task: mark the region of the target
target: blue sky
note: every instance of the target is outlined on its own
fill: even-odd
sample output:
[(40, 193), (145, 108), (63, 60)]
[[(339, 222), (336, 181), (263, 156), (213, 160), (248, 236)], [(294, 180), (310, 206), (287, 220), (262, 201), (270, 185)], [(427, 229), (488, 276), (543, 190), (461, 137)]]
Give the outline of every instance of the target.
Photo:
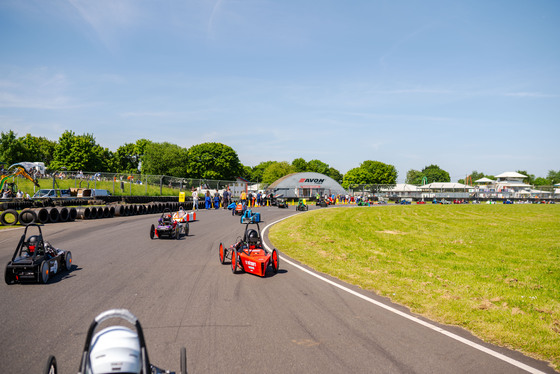
[(220, 142), (235, 148), (242, 163), (251, 167), (268, 160), (289, 162), (298, 157), (321, 160), (343, 173), (369, 159), (394, 165), (402, 182), (408, 170), (436, 164), (450, 173), (453, 182), (474, 170), (492, 175), (520, 169), (544, 178), (549, 170), (560, 170), (560, 1), (522, 0), (401, 1), (215, 0), (128, 0), (0, 0), (0, 130), (57, 139), (67, 129), (79, 134), (92, 133), (99, 144), (114, 151), (123, 144), (142, 138), (188, 147), (205, 142)]

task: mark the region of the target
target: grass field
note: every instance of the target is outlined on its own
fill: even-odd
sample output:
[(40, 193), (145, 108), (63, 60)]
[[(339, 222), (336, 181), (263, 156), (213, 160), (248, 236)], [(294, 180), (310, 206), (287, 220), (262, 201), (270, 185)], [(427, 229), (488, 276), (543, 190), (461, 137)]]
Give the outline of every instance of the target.
[[(131, 195), (134, 196), (178, 196), (180, 191), (175, 188), (171, 188), (162, 185), (161, 194), (159, 185), (131, 184), (127, 182), (124, 183), (124, 189), (121, 189), (121, 184), (120, 180), (115, 182), (111, 181), (95, 181), (68, 179), (63, 180), (57, 179), (55, 188), (65, 189), (76, 188), (107, 189), (112, 195), (125, 196)], [(34, 186), (30, 181), (23, 178), (18, 178), (18, 186), (23, 192), (33, 196), (34, 190)], [(41, 189), (50, 189), (54, 186), (52, 178), (38, 180)], [(39, 188), (35, 187), (36, 192)], [(10, 178), (9, 182), (13, 181)]]
[(389, 298), (435, 321), (463, 327), (488, 342), (515, 349), (537, 358), (549, 361), (557, 371), (560, 366), (560, 205), (483, 205), (431, 205), (385, 206), (366, 208), (331, 208), (314, 211), (285, 220), (272, 227), (269, 236), (274, 245), (283, 253), (320, 271)]

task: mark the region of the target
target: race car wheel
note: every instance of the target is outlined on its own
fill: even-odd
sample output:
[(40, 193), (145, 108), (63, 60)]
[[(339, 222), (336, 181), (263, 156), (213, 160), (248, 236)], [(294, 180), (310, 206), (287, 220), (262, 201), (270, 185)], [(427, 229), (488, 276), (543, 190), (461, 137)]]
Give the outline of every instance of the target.
[(231, 263), (232, 271), (235, 275), (237, 272), (237, 254), (234, 248), (232, 251), (231, 258)]
[(175, 231), (175, 239), (179, 240), (180, 238), (180, 230), (179, 226), (176, 226)]
[(154, 225), (152, 223), (150, 230), (150, 238), (153, 239), (154, 239), (155, 229)]
[(43, 261), (40, 266), (39, 278), (39, 282), (43, 284), (45, 284), (48, 282), (49, 276), (49, 265), (48, 261)]
[(12, 271), (11, 273), (6, 265), (5, 276), (5, 280), (6, 284), (10, 285), (10, 284), (14, 283), (15, 280)]
[(64, 258), (65, 258), (65, 260), (64, 265), (66, 270), (70, 270), (72, 266), (72, 255), (70, 251), (67, 251)]
[(180, 374), (187, 374), (187, 359), (186, 348), (184, 347), (182, 347), (180, 353)]
[(56, 359), (53, 355), (49, 356), (46, 367), (45, 366), (44, 374), (57, 374), (57, 366)]
[(223, 244), (221, 243), (220, 242), (219, 249), (219, 257), (221, 264), (224, 264), (225, 260), (225, 256)]
[(187, 221), (185, 228), (184, 227), (185, 235), (186, 236), (190, 235), (189, 234), (189, 224)]
[(273, 270), (273, 272), (276, 274), (278, 272), (279, 264), (279, 260), (278, 255), (276, 249), (273, 249), (271, 257), (271, 262)]

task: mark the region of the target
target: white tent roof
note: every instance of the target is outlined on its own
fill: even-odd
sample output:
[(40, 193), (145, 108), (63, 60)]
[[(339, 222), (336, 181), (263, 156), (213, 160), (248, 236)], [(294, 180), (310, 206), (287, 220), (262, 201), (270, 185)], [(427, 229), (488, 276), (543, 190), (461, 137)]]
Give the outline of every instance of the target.
[(498, 178), (525, 178), (528, 176), (515, 172), (505, 172), (503, 173), (494, 177)]
[(433, 183), (427, 184), (420, 187), (422, 189), (472, 189), (473, 187), (471, 186), (459, 183), (447, 182), (435, 182)]
[(545, 191), (536, 189), (530, 189), (530, 192), (533, 194), (550, 194), (553, 193), (549, 191)]
[(415, 185), (408, 184), (404, 183), (405, 184), (397, 184), (393, 187), (385, 189), (382, 189), (382, 191), (387, 192), (412, 192), (419, 191), (419, 188)]
[(502, 181), (501, 181), (497, 183), (498, 188), (501, 187), (531, 187), (531, 185), (520, 182)]
[(492, 182), (494, 181), (488, 178), (484, 177), (483, 178), (476, 180), (475, 183), (487, 183)]

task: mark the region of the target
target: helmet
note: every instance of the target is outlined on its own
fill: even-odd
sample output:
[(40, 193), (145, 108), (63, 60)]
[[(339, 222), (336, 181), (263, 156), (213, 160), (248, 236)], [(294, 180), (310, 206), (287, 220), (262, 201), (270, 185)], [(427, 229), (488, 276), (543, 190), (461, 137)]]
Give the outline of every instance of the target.
[(257, 231), (253, 229), (252, 229), (248, 231), (247, 236), (247, 241), (250, 242), (255, 243), (258, 241), (259, 237)]
[(30, 253), (34, 252), (40, 242), (40, 236), (38, 235), (32, 235), (34, 236), (30, 236), (27, 241), (27, 246), (29, 249)]
[(88, 374), (125, 373), (140, 373), (142, 367), (140, 345), (137, 333), (126, 327), (122, 326), (110, 326), (97, 333), (93, 338), (89, 356), (90, 364)]

